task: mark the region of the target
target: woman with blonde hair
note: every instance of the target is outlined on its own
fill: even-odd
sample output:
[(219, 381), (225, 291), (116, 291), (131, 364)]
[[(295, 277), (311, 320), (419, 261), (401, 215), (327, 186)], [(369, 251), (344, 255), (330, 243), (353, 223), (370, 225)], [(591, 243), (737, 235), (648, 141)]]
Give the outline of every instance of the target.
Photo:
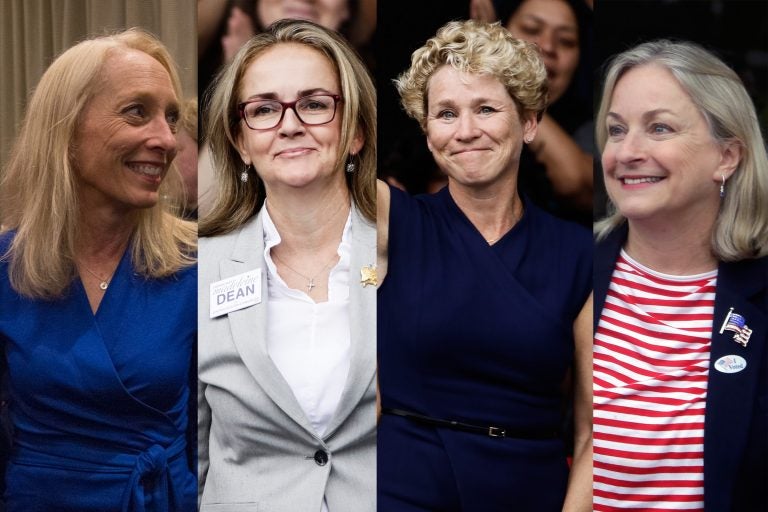
[(365, 67), (346, 41), (335, 33), (311, 22), (283, 20), (251, 39), (217, 78), (209, 105), (207, 133), (218, 178), (218, 196), (212, 212), (201, 220), (199, 339), (199, 475), (201, 511), (290, 510), (344, 512), (374, 511), (376, 482), (375, 353), (375, 189), (376, 139), (375, 90)]
[(639, 44), (615, 57), (608, 66), (596, 127), (607, 190), (614, 212), (596, 224), (594, 382), (594, 510), (658, 510), (755, 511), (768, 509), (768, 322), (768, 161), (754, 107), (738, 76), (713, 54), (692, 43), (661, 40)]
[(195, 338), (196, 232), (194, 225), (179, 220), (164, 203), (176, 148), (175, 135), (181, 89), (174, 62), (161, 42), (145, 31), (130, 30), (81, 42), (60, 55), (45, 72), (27, 105), (27, 113), (0, 185), (5, 230), (0, 236), (0, 336), (8, 366), (14, 438), (6, 479), (5, 499), (9, 511), (186, 511), (194, 508), (195, 482), (187, 449), (190, 368)]
[[(379, 512), (454, 511), (591, 511), (591, 358), (591, 243), (589, 231), (546, 214), (517, 192), (519, 158), (523, 145), (532, 143), (547, 100), (547, 72), (534, 45), (514, 38), (499, 25), (470, 21), (448, 23), (412, 55), (411, 66), (396, 82), (406, 111), (420, 123), (435, 161), (448, 178), (448, 186), (436, 194), (412, 197), (378, 182), (379, 257), (378, 346), (382, 414), (378, 432)], [(569, 472), (563, 432), (563, 405), (573, 396), (575, 426), (573, 463)]]

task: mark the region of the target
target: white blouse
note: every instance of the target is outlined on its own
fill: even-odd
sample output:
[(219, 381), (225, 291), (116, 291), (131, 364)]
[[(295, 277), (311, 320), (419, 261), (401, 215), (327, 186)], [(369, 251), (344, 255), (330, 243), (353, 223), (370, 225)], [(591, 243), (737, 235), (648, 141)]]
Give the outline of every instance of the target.
[[(351, 212), (347, 219), (338, 251), (340, 261), (329, 271), (328, 302), (316, 303), (303, 291), (289, 288), (279, 275), (271, 256), (271, 248), (279, 244), (282, 240), (265, 206), (262, 210), (265, 247), (264, 258), (267, 265), (267, 279), (269, 299), (267, 303), (267, 346), (268, 354), (287, 382), (318, 436), (323, 436), (339, 404), (349, 371), (351, 354), (349, 307)], [(324, 499), (321, 512), (327, 512), (327, 505)]]

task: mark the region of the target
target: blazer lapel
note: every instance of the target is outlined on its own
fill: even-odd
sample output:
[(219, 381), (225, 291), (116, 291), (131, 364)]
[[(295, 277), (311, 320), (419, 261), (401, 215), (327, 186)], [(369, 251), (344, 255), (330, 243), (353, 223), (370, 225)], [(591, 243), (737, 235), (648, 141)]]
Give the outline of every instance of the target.
[(351, 358), (349, 372), (339, 406), (324, 435), (327, 439), (337, 429), (358, 405), (375, 375), (376, 361), (376, 285), (363, 285), (361, 278), (361, 268), (376, 264), (376, 228), (362, 217), (353, 205), (351, 230), (352, 242), (352, 251), (350, 261), (349, 296), (351, 343)]
[[(720, 265), (717, 284), (706, 407), (704, 450), (705, 510), (731, 510), (732, 491), (738, 472), (739, 464), (748, 438), (758, 386), (766, 384), (759, 381), (760, 362), (764, 355), (766, 341), (768, 337), (768, 319), (765, 312), (751, 299), (766, 287), (765, 260), (749, 260), (736, 263), (725, 263)], [(730, 331), (719, 332), (731, 308), (744, 318), (752, 333), (747, 346), (743, 347), (733, 339), (734, 333)], [(716, 368), (717, 359), (731, 355), (739, 356), (747, 362), (743, 370), (733, 373), (723, 373)]]
[(615, 265), (627, 235), (627, 227), (626, 222), (616, 228), (603, 240), (596, 244), (594, 253), (593, 274), (594, 300), (593, 317), (593, 332), (597, 332), (598, 325)]
[(228, 313), (234, 343), (242, 361), (258, 384), (274, 403), (284, 411), (290, 418), (315, 437), (318, 437), (285, 379), (268, 355), (266, 339), (266, 315), (268, 296), (266, 266), (263, 256), (264, 252), (264, 240), (261, 213), (243, 228), (238, 237), (229, 260), (223, 260), (220, 264), (221, 279), (225, 279), (255, 269), (261, 269), (262, 275), (261, 302), (256, 305)]

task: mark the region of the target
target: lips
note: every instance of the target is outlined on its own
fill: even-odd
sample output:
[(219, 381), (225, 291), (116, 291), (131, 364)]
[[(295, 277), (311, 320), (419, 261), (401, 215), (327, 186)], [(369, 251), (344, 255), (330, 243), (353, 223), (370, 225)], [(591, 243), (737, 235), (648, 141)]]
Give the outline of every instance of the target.
[(469, 149), (464, 149), (451, 152), (453, 156), (457, 155), (470, 153), (474, 153), (478, 152), (487, 151), (487, 148), (467, 148)]
[(281, 157), (288, 158), (299, 157), (310, 153), (314, 149), (306, 147), (297, 147), (295, 148), (288, 148), (278, 151), (275, 155), (275, 157)]

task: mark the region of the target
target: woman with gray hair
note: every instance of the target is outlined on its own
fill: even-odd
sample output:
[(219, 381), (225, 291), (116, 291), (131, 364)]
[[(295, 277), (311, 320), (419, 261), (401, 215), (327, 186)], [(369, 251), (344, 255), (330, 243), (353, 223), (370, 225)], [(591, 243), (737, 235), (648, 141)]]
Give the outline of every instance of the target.
[(596, 126), (606, 186), (615, 212), (596, 224), (594, 380), (594, 510), (663, 510), (756, 511), (768, 508), (767, 474), (768, 448), (768, 162), (753, 104), (736, 74), (715, 56), (695, 44), (660, 40), (639, 45), (616, 56), (608, 68)]
[[(384, 280), (378, 296), (378, 345), (382, 413), (378, 433), (378, 472), (379, 511), (533, 511), (591, 510), (591, 394), (591, 291), (592, 246), (588, 231), (550, 216), (519, 195), (516, 187), (521, 146), (532, 141), (547, 98), (546, 71), (534, 45), (515, 39), (501, 26), (471, 21), (449, 23), (412, 56), (411, 66), (396, 82), (406, 111), (420, 123), (435, 161), (448, 178), (448, 186), (437, 194), (413, 197), (378, 182), (379, 278)], [(573, 388), (575, 425), (574, 462), (569, 475), (561, 427), (562, 409), (570, 382)]]

